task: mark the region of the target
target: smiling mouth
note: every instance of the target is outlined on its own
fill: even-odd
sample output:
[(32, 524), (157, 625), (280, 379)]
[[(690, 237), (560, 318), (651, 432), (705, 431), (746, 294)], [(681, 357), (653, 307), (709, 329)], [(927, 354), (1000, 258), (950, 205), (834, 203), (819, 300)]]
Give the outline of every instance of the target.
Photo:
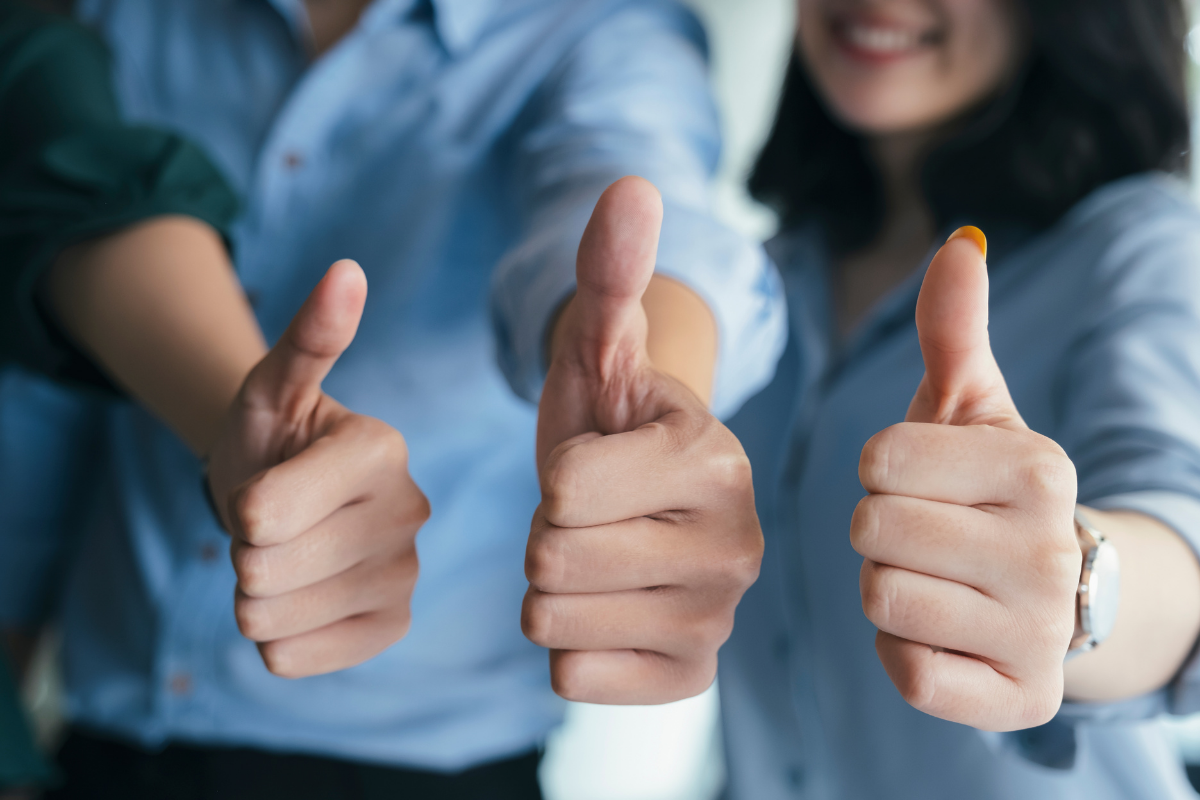
[(938, 43), (941, 37), (937, 30), (920, 30), (887, 22), (846, 17), (831, 20), (832, 32), (836, 41), (850, 54), (864, 60), (873, 61), (891, 61), (916, 54)]

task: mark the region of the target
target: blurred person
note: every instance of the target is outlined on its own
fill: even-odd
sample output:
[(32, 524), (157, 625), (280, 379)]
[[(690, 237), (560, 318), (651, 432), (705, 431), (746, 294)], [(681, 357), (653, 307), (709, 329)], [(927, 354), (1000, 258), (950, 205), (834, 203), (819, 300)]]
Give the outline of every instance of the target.
[[(691, 14), (672, 2), (337, 2), (88, 2), (75, 12), (98, 29), (114, 51), (117, 92), (129, 118), (181, 132), (204, 146), (243, 197), (246, 210), (230, 230), (240, 276), (268, 341), (279, 340), (303, 295), (333, 257), (354, 256), (373, 285), (359, 335), (328, 373), (329, 394), (405, 433), (409, 459), (389, 459), (391, 437), (363, 434), (368, 458), (337, 466), (319, 438), (294, 460), (252, 476), (240, 474), (220, 451), (209, 458), (208, 482), (220, 521), (210, 515), (200, 479), (204, 464), (144, 409), (126, 405), (103, 409), (102, 458), (87, 493), (17, 498), (6, 510), (3, 547), (30, 535), (21, 520), (45, 518), (48, 502), (81, 522), (81, 551), (67, 578), (62, 615), (69, 735), (58, 759), (67, 781), (56, 797), (156, 797), (183, 791), (199, 797), (537, 797), (538, 746), (561, 715), (560, 694), (600, 694), (609, 702), (660, 702), (704, 690), (738, 596), (756, 571), (761, 544), (748, 478), (738, 444), (708, 411), (725, 416), (768, 380), (783, 343), (783, 302), (777, 277), (760, 250), (712, 222), (706, 187), (718, 154), (717, 123), (706, 83), (703, 33)], [(628, 225), (663, 237), (647, 253), (636, 236), (637, 291), (620, 294), (642, 313), (645, 366), (686, 410), (643, 409), (692, 422), (716, 453), (697, 473), (738, 495), (741, 557), (727, 565), (696, 562), (691, 576), (705, 602), (692, 616), (711, 633), (676, 664), (654, 658), (617, 681), (602, 672), (550, 675), (544, 652), (521, 636), (522, 556), (539, 490), (533, 455), (535, 412), (512, 392), (536, 398), (548, 358), (598, 343), (591, 323), (609, 316), (613, 297), (589, 276), (623, 275)], [(387, 497), (405, 467), (428, 496), (432, 513), (419, 538), (422, 575), (410, 604), (412, 516), (370, 501), (338, 509), (346, 490), (367, 500)], [(552, 369), (542, 406), (572, 409), (605, 404), (605, 388)], [(268, 453), (285, 458), (319, 432), (328, 401), (283, 404), (289, 411), (314, 411), (296, 422), (294, 438), (261, 442)], [(17, 394), (3, 409), (15, 431), (38, 411), (36, 393)], [(632, 172), (650, 179), (618, 181), (595, 210), (598, 235), (579, 240), (604, 187)], [(32, 429), (5, 454), (36, 453), (42, 438)], [(674, 653), (669, 625), (642, 644)], [(569, 437), (581, 420), (565, 419), (555, 434)], [(228, 545), (222, 526), (232, 531), (232, 564), (218, 555)], [(287, 490), (299, 470), (308, 476), (303, 492)], [(356, 314), (340, 314), (337, 329), (348, 334)], [(577, 253), (584, 283), (575, 295)]]
[(720, 682), (731, 798), (1179, 798), (1195, 796), (1156, 715), (1200, 710), (1194, 651), (1200, 619), (1200, 217), (1181, 182), (1188, 146), (1183, 4), (1177, 0), (800, 0), (796, 49), (775, 125), (750, 182), (755, 195), (779, 207), (784, 227), (768, 248), (786, 277), (792, 337), (774, 382), (730, 423), (751, 456), (767, 544), (761, 577), (739, 606), (734, 633), (721, 654)]
[[(109, 60), (102, 43), (82, 26), (8, 0), (0, 0), (0, 116), (9, 121), (0, 134), (0, 277), (3, 327), (0, 331), (0, 365), (15, 362), (61, 381), (126, 392), (169, 425), (200, 458), (217, 458), (213, 470), (247, 477), (275, 465), (280, 456), (261, 451), (286, 426), (298, 455), (312, 444), (294, 437), (295, 417), (325, 416), (319, 445), (327, 454), (354, 451), (352, 461), (368, 459), (381, 445), (363, 446), (362, 429), (402, 454), (403, 440), (379, 423), (346, 412), (319, 391), (321, 372), (353, 335), (365, 290), (360, 269), (348, 262), (335, 265), (270, 355), (233, 271), (222, 238), (234, 214), (237, 200), (216, 169), (197, 148), (170, 132), (123, 124), (109, 78)], [(50, 781), (24, 727), (10, 671), (0, 658), (0, 790)], [(3, 593), (8, 605), (25, 606), (25, 616), (3, 622), (37, 622), (45, 613), (46, 587), (28, 584), (17, 572), (31, 571), (28, 549), (6, 561)], [(39, 486), (48, 452), (42, 450), (38, 469), (11, 460), (0, 475), (4, 495), (55, 493), (64, 487), (52, 480)], [(25, 668), (30, 642), (20, 629), (5, 628), (5, 638), (18, 673)], [(86, 433), (84, 422), (49, 433), (27, 414), (42, 447), (53, 451), (62, 435)], [(390, 508), (402, 503), (424, 509), (421, 493), (411, 482), (382, 502)], [(307, 485), (313, 471), (291, 460), (285, 482)], [(406, 573), (415, 561), (410, 524), (404, 554)], [(28, 439), (30, 431), (5, 427), (6, 438)], [(23, 379), (11, 370), (5, 379), (6, 389)], [(40, 384), (37, 389), (53, 402), (60, 395)]]

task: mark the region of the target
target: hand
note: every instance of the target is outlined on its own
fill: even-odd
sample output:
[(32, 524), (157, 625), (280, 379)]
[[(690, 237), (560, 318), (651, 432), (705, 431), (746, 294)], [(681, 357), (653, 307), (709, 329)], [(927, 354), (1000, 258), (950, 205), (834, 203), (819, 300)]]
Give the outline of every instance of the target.
[(860, 582), (864, 612), (877, 627), (876, 650), (892, 681), (911, 705), (934, 716), (988, 730), (1014, 730), (1043, 724), (1057, 712), (1063, 695), (1063, 660), (1074, 629), (1076, 590), (1083, 561), (1072, 524), (1077, 482), (1073, 465), (1058, 444), (1028, 429), (1015, 407), (990, 348), (988, 333), (988, 281), (981, 233), (965, 228), (949, 240), (930, 265), (917, 303), (916, 320), (926, 372), (903, 422), (874, 435), (861, 453), (860, 478), (869, 495), (860, 502), (851, 522), (851, 544), (864, 558)]
[(646, 704), (668, 702), (702, 693), (715, 677), (718, 647), (729, 637), (737, 602), (757, 576), (764, 544), (755, 511), (749, 463), (738, 441), (688, 388), (654, 368), (646, 352), (647, 318), (640, 301), (653, 273), (662, 214), (661, 198), (648, 182), (627, 177), (609, 187), (599, 201), (581, 242), (577, 265), (578, 290), (556, 324), (549, 369), (539, 411), (537, 454), (542, 490), (527, 549), (526, 573), (531, 585), (523, 605), (522, 628), (533, 642), (551, 649), (551, 674), (555, 691), (565, 698), (595, 703)]
[(406, 443), (399, 432), (379, 420), (353, 413), (322, 392), (321, 382), (355, 335), (366, 296), (365, 276), (354, 261), (339, 261), (330, 268), (279, 341), (247, 376), (212, 452), (209, 465), (210, 488), (224, 525), (232, 536), (231, 554), (238, 579), (234, 609), (241, 633), (256, 642), (268, 670), (284, 677), (308, 676), (347, 668), (373, 657), (403, 637), (410, 626), (409, 602), (419, 571), (414, 537), (429, 515), (429, 503), (408, 474)]

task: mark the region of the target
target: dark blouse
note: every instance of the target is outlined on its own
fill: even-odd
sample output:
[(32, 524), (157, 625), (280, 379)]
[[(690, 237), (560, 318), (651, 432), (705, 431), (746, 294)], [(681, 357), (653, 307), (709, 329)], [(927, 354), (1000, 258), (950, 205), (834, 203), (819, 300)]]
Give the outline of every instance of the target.
[(224, 234), (238, 206), (234, 194), (213, 165), (199, 149), (173, 133), (123, 124), (111, 81), (109, 56), (102, 42), (77, 23), (33, 10), (13, 0), (0, 0), (0, 365), (12, 360), (56, 378), (106, 384), (96, 369), (65, 340), (36, 301), (39, 276), (65, 247), (158, 215), (177, 214), (200, 218)]
[[(40, 275), (66, 246), (158, 215), (175, 214), (199, 218), (224, 233), (236, 211), (236, 198), (218, 172), (199, 149), (172, 133), (123, 124), (111, 83), (109, 56), (100, 40), (70, 20), (38, 12), (10, 0), (0, 0), (0, 367), (14, 361), (55, 378), (108, 385), (98, 370), (66, 340), (36, 301)], [(47, 782), (51, 772), (33, 748), (17, 702), (14, 680), (0, 657), (0, 788)]]

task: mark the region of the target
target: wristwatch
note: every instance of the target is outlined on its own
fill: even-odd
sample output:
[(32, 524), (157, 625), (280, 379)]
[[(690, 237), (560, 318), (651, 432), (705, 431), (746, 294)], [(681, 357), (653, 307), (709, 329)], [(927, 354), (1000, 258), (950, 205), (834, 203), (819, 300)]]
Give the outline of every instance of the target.
[(1120, 597), (1120, 574), (1119, 559), (1115, 546), (1094, 528), (1084, 513), (1077, 507), (1074, 515), (1077, 538), (1083, 554), (1081, 574), (1076, 597), (1076, 628), (1068, 652), (1069, 657), (1091, 650), (1107, 638), (1115, 625)]

